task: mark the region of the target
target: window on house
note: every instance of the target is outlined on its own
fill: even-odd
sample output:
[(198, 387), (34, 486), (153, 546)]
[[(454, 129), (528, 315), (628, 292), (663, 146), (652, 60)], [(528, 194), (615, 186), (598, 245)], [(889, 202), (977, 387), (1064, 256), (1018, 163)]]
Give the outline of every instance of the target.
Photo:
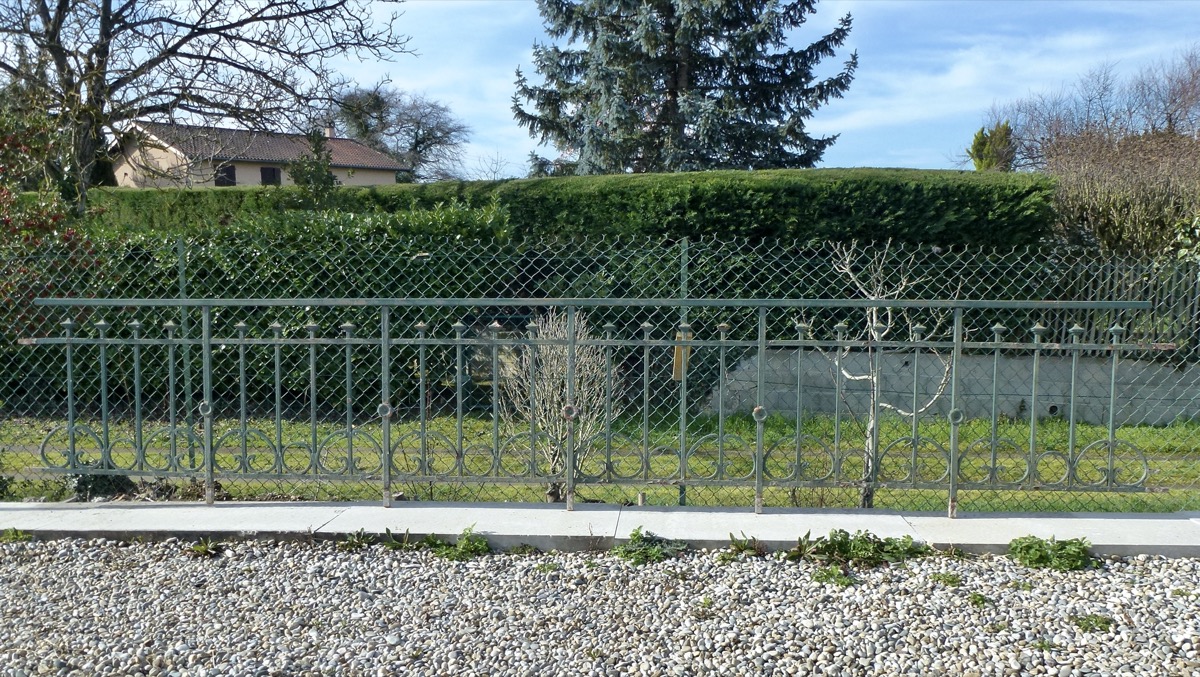
[(224, 165), (217, 168), (215, 179), (215, 185), (218, 187), (227, 187), (236, 185), (236, 171), (234, 165)]
[(260, 167), (261, 179), (261, 185), (272, 185), (277, 186), (281, 185), (282, 176), (280, 167)]

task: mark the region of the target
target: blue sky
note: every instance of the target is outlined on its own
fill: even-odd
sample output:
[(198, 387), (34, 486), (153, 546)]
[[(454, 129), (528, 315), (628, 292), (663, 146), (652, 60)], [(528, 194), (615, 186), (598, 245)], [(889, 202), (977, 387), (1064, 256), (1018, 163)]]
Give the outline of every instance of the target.
[[(990, 106), (1038, 91), (1069, 87), (1079, 75), (1106, 61), (1121, 74), (1130, 74), (1200, 42), (1200, 0), (1098, 2), (1085, 0), (823, 0), (791, 42), (792, 46), (805, 46), (833, 27), (839, 17), (850, 12), (855, 25), (845, 49), (824, 65), (834, 70), (853, 49), (859, 53), (860, 67), (846, 97), (819, 109), (809, 123), (811, 133), (841, 134), (820, 165), (826, 167), (868, 166), (934, 168), (955, 168)], [(514, 122), (510, 109), (517, 66), (537, 81), (530, 63), (533, 43), (547, 40), (534, 0), (409, 0), (398, 6), (403, 15), (398, 23), (418, 55), (401, 55), (391, 63), (345, 64), (346, 75), (368, 85), (386, 77), (396, 86), (443, 102), (474, 129), (464, 165), (469, 175), (501, 162), (507, 176), (524, 175), (530, 150), (553, 156), (552, 148), (541, 148)], [(374, 3), (373, 9), (383, 16), (397, 9), (394, 4)]]

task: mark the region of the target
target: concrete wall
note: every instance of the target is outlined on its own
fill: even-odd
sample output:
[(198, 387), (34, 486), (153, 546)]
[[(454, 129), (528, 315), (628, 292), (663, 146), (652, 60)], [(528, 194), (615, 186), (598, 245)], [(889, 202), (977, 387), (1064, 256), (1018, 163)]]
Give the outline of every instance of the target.
[[(1121, 359), (1117, 373), (1115, 417), (1117, 424), (1166, 425), (1181, 419), (1200, 419), (1200, 367), (1177, 368), (1152, 362)], [(997, 379), (993, 379), (993, 356), (965, 355), (959, 366), (959, 406), (968, 418), (990, 418), (994, 383), (999, 416), (1028, 419), (1032, 403), (1032, 356), (1000, 357)], [(1080, 357), (1077, 375), (1075, 409), (1077, 421), (1106, 425), (1109, 413), (1111, 362), (1106, 359)], [(766, 355), (765, 391), (763, 402), (769, 412), (795, 417), (797, 397), (797, 353), (793, 350), (771, 350)], [(1038, 417), (1069, 416), (1071, 357), (1054, 355), (1040, 358), (1037, 404)], [(810, 350), (803, 353), (803, 408), (806, 413), (833, 413), (835, 405), (835, 383), (832, 359)], [(880, 356), (882, 401), (911, 411), (914, 385), (913, 354), (891, 353)], [(758, 357), (754, 354), (732, 369), (723, 390), (725, 411), (750, 412), (757, 402)], [(918, 407), (933, 399), (948, 367), (934, 354), (921, 354), (917, 359)], [(869, 408), (869, 380), (843, 382), (844, 410), (863, 415)], [(843, 367), (852, 374), (869, 374), (869, 359), (867, 353), (851, 353), (844, 358)], [(946, 415), (951, 407), (949, 386), (924, 415)], [(717, 409), (717, 391), (712, 392), (706, 407), (709, 412)]]

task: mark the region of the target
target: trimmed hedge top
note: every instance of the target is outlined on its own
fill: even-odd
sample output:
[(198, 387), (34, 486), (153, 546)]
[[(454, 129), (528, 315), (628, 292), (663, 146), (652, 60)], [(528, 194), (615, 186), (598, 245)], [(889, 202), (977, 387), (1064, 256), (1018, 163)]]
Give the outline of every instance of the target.
[[(1051, 233), (1053, 214), (1051, 180), (1041, 175), (892, 169), (823, 169), (568, 177), (490, 182), (453, 182), (341, 188), (335, 205), (340, 211), (388, 213), (424, 209), (455, 201), (474, 208), (493, 204), (506, 210), (512, 237), (702, 237), (803, 240), (884, 240), (948, 246), (1003, 247), (1035, 244)], [(248, 187), (187, 189), (109, 189), (95, 191), (93, 205), (99, 209), (92, 225), (100, 230), (190, 232), (252, 220), (291, 209), (298, 201), (298, 188)]]

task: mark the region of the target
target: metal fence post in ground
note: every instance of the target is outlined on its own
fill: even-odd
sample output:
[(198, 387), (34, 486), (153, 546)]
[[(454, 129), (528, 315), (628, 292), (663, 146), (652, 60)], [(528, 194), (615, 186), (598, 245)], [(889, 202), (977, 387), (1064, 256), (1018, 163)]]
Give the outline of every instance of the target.
[(685, 321), (680, 324), (678, 330), (679, 344), (680, 379), (679, 424), (678, 428), (679, 440), (679, 473), (678, 504), (684, 507), (687, 503), (687, 465), (688, 461), (687, 448), (688, 372), (688, 360), (690, 348), (687, 344), (691, 338), (691, 326)]
[(66, 343), (65, 347), (66, 369), (67, 424), (68, 442), (67, 459), (69, 468), (74, 469), (78, 467), (76, 436), (76, 404), (74, 386), (75, 382), (74, 365), (74, 358), (73, 329), (78, 325), (69, 319), (62, 322)]
[(111, 326), (102, 319), (94, 323), (100, 341), (99, 354), (99, 365), (100, 371), (99, 390), (101, 414), (101, 445), (99, 462), (101, 468), (112, 468), (110, 436), (110, 413), (108, 399), (108, 368), (107, 329)]
[(1109, 390), (1109, 407), (1107, 421), (1106, 486), (1111, 489), (1117, 484), (1115, 465), (1116, 437), (1115, 415), (1117, 403), (1117, 380), (1122, 340), (1126, 330), (1121, 325), (1114, 325), (1109, 330), (1113, 347), (1111, 363)]
[[(183, 369), (184, 409), (189, 434), (185, 437), (188, 448), (188, 469), (196, 469), (195, 448), (191, 433), (195, 424), (193, 405), (193, 383), (190, 359), (189, 328), (189, 308), (185, 306), (180, 306), (179, 338), (181, 339), (181, 350)], [(176, 247), (177, 259), (179, 300), (188, 299), (186, 266), (187, 248), (183, 237), (177, 239)]]
[(568, 342), (566, 392), (567, 402), (562, 413), (567, 420), (567, 433), (564, 466), (566, 489), (566, 509), (570, 511), (574, 509), (576, 451), (575, 442), (575, 422), (579, 412), (575, 404), (576, 390), (577, 347), (576, 324), (576, 307), (567, 307), (567, 338)]
[(756, 423), (756, 436), (754, 466), (755, 495), (754, 508), (756, 513), (761, 513), (763, 508), (765, 448), (764, 442), (765, 424), (767, 413), (764, 401), (766, 370), (766, 352), (767, 346), (766, 331), (767, 309), (765, 306), (758, 309), (758, 360), (756, 396), (756, 405), (753, 410), (753, 417)]
[(962, 356), (964, 338), (963, 311), (962, 307), (954, 307), (954, 328), (950, 391), (950, 411), (948, 416), (950, 427), (948, 470), (949, 495), (948, 500), (948, 518), (955, 518), (957, 513), (959, 468), (960, 459), (959, 438), (960, 426), (964, 419), (964, 412), (958, 408), (958, 394), (959, 378), (958, 371)]
[(390, 404), (390, 308), (384, 305), (380, 310), (380, 337), (381, 365), (380, 369), (381, 387), (381, 402), (377, 410), (381, 420), (382, 429), (381, 433), (382, 447), (381, 451), (383, 507), (391, 507), (393, 499), (392, 492), (392, 464), (391, 425), (392, 408)]
[(203, 422), (203, 457), (206, 504), (213, 505), (215, 498), (215, 482), (214, 471), (215, 461), (213, 443), (212, 365), (211, 306), (205, 305), (202, 309), (202, 376), (203, 398), (198, 410)]

